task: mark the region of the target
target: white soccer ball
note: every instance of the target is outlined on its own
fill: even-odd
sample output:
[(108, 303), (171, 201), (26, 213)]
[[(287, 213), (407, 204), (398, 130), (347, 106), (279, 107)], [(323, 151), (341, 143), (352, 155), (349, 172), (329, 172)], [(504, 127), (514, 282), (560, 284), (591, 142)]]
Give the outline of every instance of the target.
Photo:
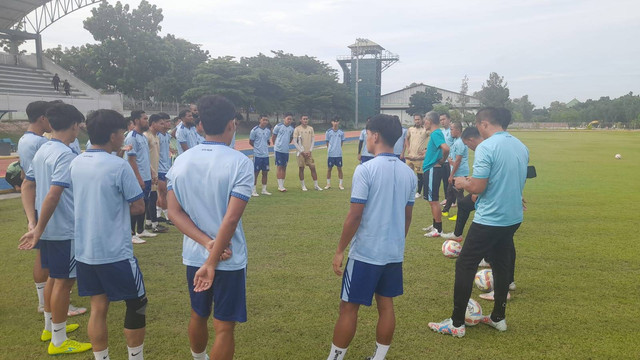
[(481, 307), (479, 303), (474, 299), (470, 298), (468, 303), (467, 308), (465, 315), (465, 324), (468, 326), (473, 326), (478, 324), (481, 320), (483, 316)]
[(445, 257), (451, 258), (455, 258), (459, 256), (461, 249), (462, 251), (462, 246), (458, 242), (451, 240), (447, 240), (443, 242), (442, 247), (442, 252)]
[(616, 154), (615, 157), (617, 159), (621, 159), (622, 158), (621, 154)]
[(482, 269), (476, 273), (474, 282), (478, 288), (482, 291), (488, 292), (493, 290), (493, 277), (491, 269)]

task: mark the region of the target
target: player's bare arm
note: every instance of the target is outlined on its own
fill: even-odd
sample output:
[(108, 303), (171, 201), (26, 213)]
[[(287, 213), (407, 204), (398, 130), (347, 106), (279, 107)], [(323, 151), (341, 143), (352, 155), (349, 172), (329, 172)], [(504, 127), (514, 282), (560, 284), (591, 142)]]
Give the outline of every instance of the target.
[(51, 185), (48, 192), (43, 201), (41, 210), (39, 216), (38, 222), (34, 228), (22, 236), (20, 240), (19, 249), (24, 250), (32, 249), (38, 242), (57, 206), (61, 196), (65, 188), (57, 185)]
[(364, 210), (365, 204), (355, 203), (351, 203), (350, 208), (344, 223), (340, 241), (339, 242), (333, 261), (333, 270), (338, 276), (342, 276), (343, 271), (341, 270), (343, 262), (345, 250), (354, 236), (360, 224)]
[(28, 229), (29, 231), (35, 228), (37, 220), (36, 219), (35, 200), (36, 196), (35, 192), (36, 188), (36, 183), (25, 178), (21, 186), (22, 201), (23, 207), (27, 217), (28, 221)]

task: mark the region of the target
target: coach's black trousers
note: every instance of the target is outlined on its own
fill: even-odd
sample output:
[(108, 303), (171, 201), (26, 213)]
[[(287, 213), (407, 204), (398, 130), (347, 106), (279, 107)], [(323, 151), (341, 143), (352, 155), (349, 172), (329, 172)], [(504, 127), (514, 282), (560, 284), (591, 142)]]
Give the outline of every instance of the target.
[(512, 253), (514, 248), (513, 237), (520, 224), (503, 227), (483, 225), (472, 222), (465, 240), (464, 245), (456, 262), (456, 266), (454, 290), (454, 306), (451, 318), (454, 326), (458, 327), (464, 324), (465, 313), (472, 290), (475, 275), (479, 262), (484, 258), (489, 256), (493, 261), (492, 265), (494, 285), (494, 308), (492, 314), (492, 318), (499, 321), (505, 317), (506, 304), (512, 260)]
[(151, 191), (150, 195), (149, 196), (149, 200), (146, 204), (146, 220), (151, 220), (153, 224), (158, 222), (157, 213), (157, 208), (156, 210), (158, 194), (157, 191)]
[(445, 162), (442, 166), (442, 181), (443, 191), (445, 195), (445, 199), (446, 197), (448, 192), (449, 186), (448, 179), (450, 175), (450, 172), (451, 168), (448, 162)]
[(472, 194), (469, 194), (458, 201), (457, 219), (455, 225), (454, 236), (462, 236), (464, 228), (469, 217), (471, 212), (475, 210), (475, 204), (472, 200)]
[(445, 199), (446, 197), (446, 202), (443, 208), (442, 212), (448, 212), (455, 201), (458, 205), (464, 196), (464, 189), (456, 189), (455, 184), (455, 180), (451, 185), (450, 183), (447, 189), (446, 187)]

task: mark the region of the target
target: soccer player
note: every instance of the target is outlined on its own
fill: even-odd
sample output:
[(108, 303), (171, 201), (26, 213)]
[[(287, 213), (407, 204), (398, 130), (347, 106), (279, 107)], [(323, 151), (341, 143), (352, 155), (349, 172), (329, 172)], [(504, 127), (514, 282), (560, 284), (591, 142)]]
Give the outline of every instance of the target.
[(252, 192), (252, 196), (256, 197), (259, 196), (256, 189), (258, 176), (261, 170), (262, 172), (262, 189), (261, 193), (264, 195), (272, 195), (267, 190), (267, 183), (269, 167), (269, 153), (268, 146), (270, 145), (271, 131), (268, 126), (269, 122), (267, 115), (260, 115), (259, 125), (254, 127), (250, 132), (249, 141), (250, 145), (254, 148), (254, 176), (255, 178)]
[(178, 151), (178, 156), (187, 150), (193, 147), (198, 144), (198, 140), (196, 126), (192, 111), (188, 110), (183, 110), (179, 112), (179, 117), (180, 123), (176, 126), (175, 136), (178, 143), (177, 149)]
[(204, 132), (201, 122), (199, 118), (195, 118), (197, 119), (194, 119), (196, 135), (196, 143), (199, 144), (203, 143), (205, 141)]
[(159, 144), (159, 155), (158, 178), (158, 203), (157, 216), (160, 221), (168, 221), (166, 197), (167, 193), (166, 173), (168, 172), (171, 166), (171, 157), (170, 148), (171, 136), (168, 132), (171, 128), (171, 119), (169, 115), (165, 113), (159, 113), (163, 127), (158, 134)]
[(425, 115), (425, 127), (428, 122), (431, 131), (422, 168), (424, 181), (424, 199), (428, 201), (430, 206), (433, 219), (432, 225), (427, 228), (427, 232), (423, 236), (430, 237), (439, 237), (442, 232), (442, 215), (439, 202), (439, 189), (441, 180), (444, 175), (443, 168), (449, 166), (446, 162), (450, 149), (446, 143), (443, 132), (439, 127), (440, 121), (438, 113), (431, 111)]
[(328, 161), (327, 180), (327, 184), (324, 189), (331, 189), (331, 174), (333, 166), (337, 167), (339, 179), (339, 189), (344, 190), (343, 182), (342, 159), (342, 146), (345, 139), (344, 132), (339, 128), (340, 118), (336, 116), (331, 120), (332, 128), (328, 129), (325, 134), (325, 138), (328, 150)]
[[(327, 360), (342, 360), (352, 339), (355, 335), (358, 312), (360, 305), (370, 306), (375, 295), (379, 315), (376, 330), (376, 347), (373, 356), (369, 359), (378, 360), (384, 359), (390, 346), (395, 328), (395, 317), (393, 298), (403, 293), (402, 268), (405, 239), (410, 225), (415, 198), (416, 180), (414, 173), (393, 154), (393, 146), (402, 133), (400, 122), (395, 117), (388, 115), (376, 115), (366, 124), (368, 152), (375, 154), (375, 158), (356, 168), (354, 172), (350, 208), (344, 223), (341, 237), (333, 261), (334, 272), (339, 276), (343, 275), (339, 316), (334, 329), (332, 346)], [(344, 250), (352, 242), (344, 273), (341, 269), (344, 258)]]
[(421, 197), (423, 186), (422, 164), (425, 156), (427, 143), (430, 132), (425, 128), (422, 115), (416, 114), (414, 117), (414, 126), (409, 127), (407, 131), (405, 148), (407, 152), (405, 156), (407, 165), (417, 174), (417, 187), (416, 198)]
[[(446, 112), (441, 114), (439, 118), (445, 140), (448, 147), (451, 148), (453, 145), (454, 140), (451, 135), (451, 128), (450, 126), (451, 122), (450, 115)], [(442, 182), (443, 190), (445, 197), (448, 191), (449, 184), (448, 179), (450, 175), (450, 166), (443, 166), (442, 173)], [(445, 199), (440, 205), (445, 205), (446, 201)]]
[(91, 349), (91, 344), (68, 339), (66, 333), (78, 329), (78, 324), (67, 324), (68, 311), (70, 302), (70, 292), (76, 277), (76, 264), (74, 242), (74, 196), (71, 189), (70, 164), (76, 155), (69, 146), (78, 135), (79, 125), (85, 118), (73, 105), (59, 103), (51, 106), (46, 110), (46, 116), (53, 130), (51, 140), (40, 147), (27, 171), (22, 188), (23, 194), (23, 203), (30, 223), (36, 223), (35, 227), (20, 239), (20, 249), (30, 249), (37, 245), (40, 246), (42, 267), (49, 269), (49, 278), (45, 287), (44, 302), (45, 326), (41, 336), (42, 341), (51, 340), (47, 350), (49, 355), (84, 352)]
[(455, 178), (456, 186), (478, 196), (476, 204), (476, 214), (465, 239), (465, 243), (457, 260), (454, 290), (454, 306), (451, 318), (438, 323), (428, 323), (431, 329), (441, 333), (461, 337), (465, 335), (464, 317), (478, 264), (487, 254), (491, 257), (495, 288), (495, 297), (494, 308), (490, 316), (484, 316), (482, 322), (501, 331), (507, 331), (505, 315), (513, 247), (513, 237), (523, 219), (522, 194), (526, 178), (529, 155), (527, 147), (516, 138), (504, 130), (500, 121), (500, 110), (489, 107), (480, 110), (476, 115), (476, 127), (485, 140), (476, 147), (472, 178)]
[(151, 175), (151, 190), (147, 204), (146, 212), (145, 229), (151, 230), (154, 233), (165, 233), (169, 230), (163, 226), (158, 224), (158, 219), (156, 207), (158, 200), (159, 157), (160, 150), (159, 145), (159, 134), (165, 127), (161, 115), (157, 114), (152, 114), (149, 118), (149, 126), (148, 130), (144, 132), (144, 137), (145, 136), (149, 145), (149, 159)]
[(284, 185), (286, 170), (289, 158), (289, 145), (293, 138), (294, 129), (291, 125), (293, 120), (293, 114), (285, 112), (283, 122), (275, 125), (272, 136), (272, 143), (274, 144), (275, 162), (277, 169), (277, 173), (278, 191), (283, 192), (287, 191)]
[[(450, 149), (450, 153), (448, 159), (448, 164), (450, 167), (450, 174), (447, 180), (449, 185), (445, 194), (446, 202), (442, 211), (442, 216), (449, 216), (449, 209), (454, 202), (457, 203), (464, 197), (464, 190), (458, 190), (455, 186), (454, 177), (469, 176), (468, 153), (468, 149), (461, 139), (462, 131), (462, 124), (457, 121), (451, 127), (451, 135), (454, 140), (454, 142)], [(457, 218), (450, 218), (450, 220), (454, 220)]]
[[(26, 109), (29, 122), (27, 130), (19, 140), (17, 150), (21, 169), (21, 177), (23, 181), (27, 170), (28, 171), (34, 156), (40, 147), (49, 140), (42, 135), (46, 132), (51, 132), (52, 130), (48, 120), (45, 115), (50, 103), (45, 101), (36, 101), (29, 104)], [(36, 251), (36, 255), (33, 268), (33, 276), (38, 298), (38, 312), (44, 312), (44, 289), (49, 275), (48, 270), (41, 267), (41, 255), (39, 247)], [(28, 230), (32, 230), (35, 226), (35, 216), (28, 224)], [(22, 192), (23, 202), (26, 195)]]
[(402, 133), (400, 137), (394, 145), (393, 151), (394, 153), (401, 161), (406, 162), (405, 159), (406, 143), (407, 129), (403, 127), (402, 129)]
[[(183, 234), (183, 262), (186, 266), (187, 281), (191, 302), (191, 315), (188, 331), (192, 355), (195, 360), (206, 359), (206, 350), (208, 339), (208, 319), (213, 305), (213, 325), (215, 332), (215, 340), (210, 352), (212, 359), (232, 359), (235, 350), (234, 335), (235, 323), (247, 321), (245, 284), (247, 260), (247, 248), (241, 218), (252, 191), (254, 180), (253, 166), (248, 157), (229, 147), (236, 128), (234, 118), (235, 108), (229, 100), (220, 96), (205, 96), (199, 100), (198, 107), (206, 135), (206, 141), (178, 157), (167, 175), (169, 188), (168, 197), (170, 219)], [(227, 258), (224, 262), (220, 260), (224, 252)], [(233, 252), (229, 257), (229, 245)]]
[[(149, 147), (147, 139), (143, 134), (149, 127), (148, 117), (144, 111), (136, 110), (131, 113), (134, 124), (134, 129), (129, 132), (125, 139), (125, 144), (132, 148), (126, 152), (128, 161), (132, 168), (140, 186), (144, 194), (145, 210), (148, 205), (152, 181), (149, 156)], [(154, 237), (158, 235), (144, 229), (145, 219), (145, 214), (140, 214), (132, 215), (131, 223), (132, 243), (139, 244), (147, 242), (141, 237)]]
[(145, 316), (147, 301), (143, 276), (134, 254), (129, 232), (131, 215), (145, 214), (144, 194), (134, 171), (124, 159), (110, 154), (121, 148), (124, 138), (123, 131), (127, 125), (125, 118), (114, 110), (96, 110), (88, 116), (88, 131), (93, 148), (75, 158), (71, 165), (71, 180), (74, 192), (77, 275), (79, 296), (91, 296), (91, 312), (88, 328), (88, 332), (96, 360), (109, 360), (107, 317), (110, 302), (125, 301), (124, 333), (126, 340), (129, 360), (142, 360), (146, 320)]
[(294, 129), (293, 137), (295, 146), (297, 150), (297, 160), (299, 171), (299, 177), (301, 184), (302, 191), (308, 191), (304, 182), (304, 170), (305, 166), (309, 166), (314, 185), (314, 189), (318, 191), (322, 191), (322, 188), (318, 185), (316, 167), (315, 169), (315, 163), (312, 155), (315, 139), (315, 134), (313, 129), (314, 128), (308, 125), (309, 120), (308, 116), (303, 114), (300, 120), (301, 124)]
[[(373, 159), (373, 154), (369, 153), (366, 146), (367, 136), (366, 128), (361, 131), (360, 137), (359, 135), (358, 154), (358, 159), (362, 165), (363, 164), (372, 159)], [(367, 123), (369, 122), (370, 118), (368, 118)]]

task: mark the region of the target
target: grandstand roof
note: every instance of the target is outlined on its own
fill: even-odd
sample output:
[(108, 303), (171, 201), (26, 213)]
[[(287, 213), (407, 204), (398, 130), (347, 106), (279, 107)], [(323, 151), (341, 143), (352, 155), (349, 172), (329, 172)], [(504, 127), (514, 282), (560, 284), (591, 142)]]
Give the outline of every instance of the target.
[(19, 21), (34, 10), (46, 3), (52, 0), (0, 0), (0, 30), (9, 29)]

